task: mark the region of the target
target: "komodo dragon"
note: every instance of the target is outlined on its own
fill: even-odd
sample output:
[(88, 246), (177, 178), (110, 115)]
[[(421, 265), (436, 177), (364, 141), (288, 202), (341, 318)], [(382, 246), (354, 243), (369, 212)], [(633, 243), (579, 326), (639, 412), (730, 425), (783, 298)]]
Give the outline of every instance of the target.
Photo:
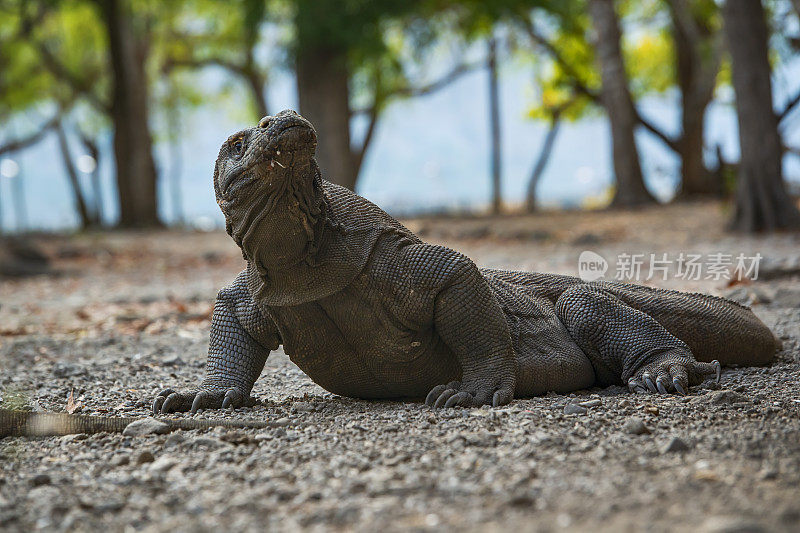
[[(206, 376), (197, 389), (189, 391), (162, 390), (153, 402), (154, 413), (254, 405), (250, 392), (270, 353), (282, 344), (287, 355), (315, 382), (332, 393), (361, 398), (423, 398), (432, 407), (499, 405), (550, 391), (567, 392), (596, 385), (625, 384), (633, 391), (683, 394), (709, 374), (719, 375), (721, 365), (761, 365), (770, 363), (780, 345), (768, 328), (747, 308), (724, 298), (601, 281), (590, 283), (563, 275), (479, 269), (469, 258), (446, 247), (427, 244), (378, 207), (346, 189), (323, 180), (315, 160), (316, 132), (309, 122), (290, 110), (262, 119), (258, 126), (234, 134), (222, 145), (213, 175), (216, 198), (226, 218), (226, 229), (242, 250), (248, 265), (230, 286), (220, 291), (214, 308)], [(0, 436), (107, 431), (122, 431), (132, 419), (0, 411)], [(223, 421), (165, 420), (172, 427), (189, 429), (227, 424)], [(231, 427), (264, 427), (262, 421), (229, 421)]]
[(205, 378), (194, 391), (161, 390), (153, 402), (154, 413), (253, 405), (251, 391), (271, 351), (282, 345), (288, 357), (316, 383), (334, 394), (367, 399), (424, 399), (432, 407), (503, 405), (515, 398), (615, 384), (627, 385), (631, 390), (683, 394), (709, 374), (719, 375), (721, 365), (763, 365), (772, 361), (780, 342), (748, 308), (722, 298), (605, 281), (587, 282), (569, 276), (478, 268), (469, 258), (449, 248), (428, 244), (368, 200), (323, 179), (314, 157), (317, 139), (313, 125), (296, 113), (288, 110), (262, 119), (257, 126), (235, 133), (222, 144), (212, 177), (217, 201), (226, 219), (226, 230), (240, 248), (248, 264), (231, 285), (220, 291), (214, 308)]

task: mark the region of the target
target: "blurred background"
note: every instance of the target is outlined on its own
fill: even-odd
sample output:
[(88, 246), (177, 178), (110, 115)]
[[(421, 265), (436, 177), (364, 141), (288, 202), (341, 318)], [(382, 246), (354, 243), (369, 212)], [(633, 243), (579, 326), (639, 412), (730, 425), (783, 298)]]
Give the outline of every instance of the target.
[(800, 29), (798, 0), (494, 0), (293, 0), (175, 1), (121, 0), (0, 0), (0, 227), (4, 233), (104, 228), (186, 227), (210, 231), (223, 221), (215, 203), (210, 180), (219, 146), (228, 135), (284, 108), (296, 109), (317, 125), (320, 141), (317, 157), (328, 179), (351, 188), (399, 217), (436, 213), (517, 213), (540, 210), (644, 206), (713, 198), (723, 201), (730, 229), (758, 232), (800, 227), (795, 197), (800, 187)]

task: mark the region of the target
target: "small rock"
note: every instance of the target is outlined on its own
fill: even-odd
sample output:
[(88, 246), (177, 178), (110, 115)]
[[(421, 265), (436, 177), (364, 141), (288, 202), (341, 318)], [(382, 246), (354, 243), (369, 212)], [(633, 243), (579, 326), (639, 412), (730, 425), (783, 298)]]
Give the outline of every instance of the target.
[(276, 420), (270, 424), (273, 427), (284, 427), (289, 425), (290, 421), (288, 417), (283, 417)]
[(150, 464), (149, 469), (152, 472), (157, 472), (162, 473), (168, 471), (178, 464), (178, 460), (173, 457), (167, 456), (162, 456)]
[(59, 441), (62, 445), (65, 445), (77, 441), (84, 440), (88, 438), (88, 434), (82, 433), (78, 434), (67, 435), (60, 438)]
[(673, 437), (662, 447), (661, 451), (662, 453), (683, 452), (687, 451), (691, 448), (686, 442), (678, 437)]
[(146, 418), (144, 419), (137, 420), (127, 425), (123, 432), (123, 436), (130, 436), (137, 437), (154, 434), (164, 434), (170, 432), (170, 427), (169, 425), (154, 418)]
[(314, 410), (314, 406), (308, 402), (301, 401), (293, 403), (292, 407), (295, 411), (302, 412), (310, 412)]
[(718, 390), (708, 395), (708, 402), (717, 405), (732, 404), (746, 401), (746, 397), (738, 393), (731, 390)]
[(177, 366), (182, 365), (185, 363), (184, 362), (180, 357), (176, 355), (172, 355), (162, 360), (162, 364), (166, 366)]
[(30, 481), (32, 486), (36, 487), (40, 486), (49, 485), (51, 484), (51, 479), (49, 475), (45, 473), (40, 473), (33, 476)]
[(572, 403), (568, 403), (563, 410), (564, 414), (569, 415), (582, 415), (588, 412), (587, 408), (580, 405), (577, 405)]
[(111, 458), (110, 463), (113, 466), (123, 466), (129, 464), (130, 460), (130, 456), (126, 454), (116, 454)]
[(220, 439), (215, 438), (206, 436), (200, 436), (190, 441), (190, 445), (212, 448), (218, 448), (224, 446), (229, 446), (231, 445), (225, 442)]
[(139, 465), (147, 463), (151, 463), (155, 460), (154, 455), (149, 451), (145, 450), (141, 451), (134, 455), (133, 460), (134, 464)]
[(711, 533), (759, 533), (767, 530), (761, 525), (756, 522), (751, 521), (742, 517), (728, 516), (714, 516), (705, 520), (701, 526), (700, 530)]
[(250, 444), (255, 442), (251, 435), (243, 431), (239, 430), (231, 430), (224, 433), (220, 436), (220, 440), (228, 443), (235, 444)]
[(186, 436), (184, 431), (177, 431), (170, 434), (167, 438), (164, 444), (164, 448), (174, 447), (179, 445), (186, 441)]
[(588, 408), (600, 406), (603, 402), (599, 399), (593, 399), (587, 401), (581, 402), (577, 405)]
[(650, 430), (646, 427), (643, 421), (639, 418), (635, 417), (631, 417), (624, 422), (622, 430), (627, 433), (635, 435), (650, 434)]
[(759, 478), (763, 480), (770, 480), (778, 478), (778, 471), (768, 467), (763, 469), (759, 473)]
[(53, 370), (53, 375), (58, 378), (71, 377), (83, 375), (86, 372), (84, 368), (78, 364), (70, 363), (59, 362), (54, 365)]
[(622, 399), (618, 404), (619, 407), (624, 408), (629, 407), (632, 405), (630, 401), (626, 399)]

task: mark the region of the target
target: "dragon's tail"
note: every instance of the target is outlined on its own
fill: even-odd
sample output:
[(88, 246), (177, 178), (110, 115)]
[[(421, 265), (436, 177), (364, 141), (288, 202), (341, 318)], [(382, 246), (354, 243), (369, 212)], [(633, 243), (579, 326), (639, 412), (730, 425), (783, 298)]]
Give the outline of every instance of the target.
[[(0, 438), (10, 436), (54, 436), (84, 433), (116, 433), (123, 432), (128, 425), (140, 419), (134, 418), (75, 415), (63, 413), (39, 413), (35, 412), (0, 409)], [(272, 423), (265, 421), (173, 419), (157, 419), (168, 426), (169, 430), (181, 429), (188, 430), (216, 427), (245, 428), (260, 428), (271, 427)]]

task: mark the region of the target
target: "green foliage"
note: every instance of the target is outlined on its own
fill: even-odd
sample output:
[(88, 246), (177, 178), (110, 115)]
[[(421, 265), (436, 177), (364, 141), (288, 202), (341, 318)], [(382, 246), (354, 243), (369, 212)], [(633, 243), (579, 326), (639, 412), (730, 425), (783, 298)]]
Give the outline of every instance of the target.
[[(105, 37), (102, 32), (94, 8), (86, 2), (66, 1), (39, 9), (39, 3), (19, 1), (0, 4), (0, 63), (2, 70), (0, 81), (0, 115), (7, 116), (12, 113), (26, 110), (37, 104), (48, 102), (68, 105), (81, 96), (70, 83), (66, 81), (66, 77), (91, 89), (96, 97), (107, 90), (108, 84), (103, 74), (106, 58), (104, 53)], [(58, 76), (43, 63), (42, 49), (48, 51), (57, 61), (65, 76)]]

